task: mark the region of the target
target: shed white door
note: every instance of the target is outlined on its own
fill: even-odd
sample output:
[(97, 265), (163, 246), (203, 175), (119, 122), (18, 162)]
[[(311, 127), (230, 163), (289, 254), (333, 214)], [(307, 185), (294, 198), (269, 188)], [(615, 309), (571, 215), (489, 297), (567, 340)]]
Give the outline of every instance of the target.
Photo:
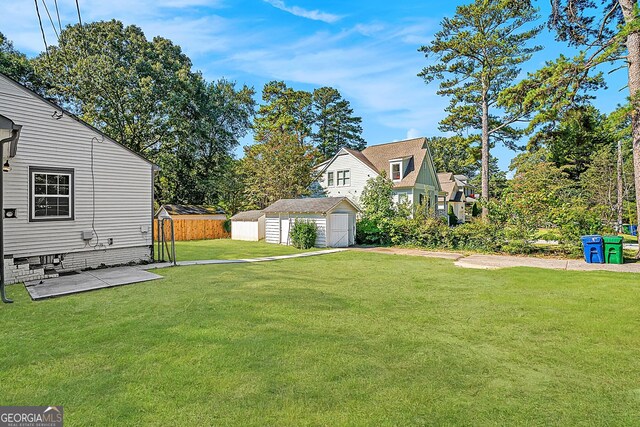
[(328, 239), (328, 246), (333, 247), (349, 247), (349, 214), (330, 214), (330, 227)]
[(289, 225), (290, 221), (289, 218), (281, 218), (280, 222), (281, 226), (280, 239), (280, 243), (283, 244), (287, 245), (289, 242), (289, 229), (290, 229)]

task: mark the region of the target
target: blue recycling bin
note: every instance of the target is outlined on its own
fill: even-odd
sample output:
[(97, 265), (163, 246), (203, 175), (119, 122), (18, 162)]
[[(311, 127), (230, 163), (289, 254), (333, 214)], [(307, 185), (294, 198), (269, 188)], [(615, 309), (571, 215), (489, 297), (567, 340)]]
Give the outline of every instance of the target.
[(630, 233), (632, 236), (637, 236), (637, 225), (629, 225)]
[(583, 236), (581, 238), (584, 250), (584, 258), (587, 263), (604, 263), (604, 255), (603, 240), (602, 236), (598, 235), (589, 235)]

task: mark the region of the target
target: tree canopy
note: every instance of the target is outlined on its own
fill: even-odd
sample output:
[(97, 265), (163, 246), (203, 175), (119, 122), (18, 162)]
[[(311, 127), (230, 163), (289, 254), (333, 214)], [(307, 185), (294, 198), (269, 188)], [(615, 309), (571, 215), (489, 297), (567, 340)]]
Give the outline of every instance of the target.
[[(440, 123), (440, 129), (467, 138), (470, 145), (480, 140), (482, 165), (481, 169), (482, 195), (485, 200), (489, 197), (489, 154), (491, 145), (499, 142), (513, 148), (521, 133), (511, 125), (527, 116), (524, 111), (502, 109), (498, 101), (501, 92), (513, 84), (520, 71), (520, 64), (528, 60), (535, 51), (539, 50), (540, 46), (529, 46), (529, 42), (540, 32), (541, 27), (529, 25), (539, 17), (530, 1), (512, 0), (476, 0), (470, 4), (458, 6), (454, 17), (442, 19), (441, 27), (430, 44), (420, 48), (427, 58), (435, 60), (434, 64), (425, 67), (419, 75), (428, 83), (434, 80), (441, 80), (437, 94), (451, 98), (447, 110), (448, 116)], [(486, 207), (482, 209), (485, 217), (488, 212)]]
[(249, 129), (255, 106), (253, 89), (246, 86), (238, 88), (235, 83), (224, 80), (206, 82), (199, 72), (193, 72), (190, 59), (172, 41), (159, 37), (148, 40), (140, 28), (114, 20), (65, 27), (60, 34), (58, 46), (52, 46), (33, 61), (45, 84), (46, 93), (84, 120), (135, 151), (144, 155), (161, 166), (156, 196), (163, 202), (206, 204), (216, 204), (222, 196), (221, 181), (231, 160), (232, 152)]
[(312, 97), (315, 114), (315, 124), (317, 129), (312, 138), (323, 159), (329, 158), (344, 147), (360, 151), (365, 148), (366, 143), (362, 136), (362, 119), (355, 116), (349, 102), (343, 98), (338, 90), (330, 87), (322, 87), (314, 90)]

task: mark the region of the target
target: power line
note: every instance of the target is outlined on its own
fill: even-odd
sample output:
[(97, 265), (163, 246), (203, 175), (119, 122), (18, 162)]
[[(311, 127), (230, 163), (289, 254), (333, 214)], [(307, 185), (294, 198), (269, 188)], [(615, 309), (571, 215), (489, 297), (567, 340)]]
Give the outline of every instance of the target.
[(62, 29), (60, 15), (57, 0), (54, 0), (54, 4), (55, 6), (58, 23), (60, 33), (62, 33)]
[(79, 0), (75, 0), (76, 7), (78, 16), (78, 20), (81, 27), (82, 27), (82, 20), (80, 10), (79, 4)]
[(54, 32), (59, 42), (60, 37), (48, 8), (48, 7), (45, 0), (42, 0), (43, 5), (48, 16)]
[(34, 0), (36, 12), (37, 15), (42, 36), (45, 47), (45, 53), (48, 59), (48, 45), (46, 39), (45, 31), (44, 30), (40, 13), (38, 4), (38, 0)]

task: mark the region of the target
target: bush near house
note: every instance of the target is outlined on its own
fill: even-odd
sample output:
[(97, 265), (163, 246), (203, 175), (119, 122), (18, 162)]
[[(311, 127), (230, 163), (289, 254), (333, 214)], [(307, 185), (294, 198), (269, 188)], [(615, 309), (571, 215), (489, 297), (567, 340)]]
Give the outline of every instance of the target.
[[(450, 205), (447, 217), (436, 217), (432, 211), (420, 206), (413, 208), (402, 203), (393, 204), (390, 182), (384, 177), (369, 180), (361, 201), (364, 215), (356, 226), (356, 239), (359, 244), (406, 245), (433, 249), (464, 250), (516, 254), (551, 253), (558, 255), (581, 256), (580, 236), (588, 234), (600, 234), (613, 231), (605, 227), (597, 210), (587, 208), (575, 195), (562, 178), (561, 172), (547, 165), (543, 172), (535, 171), (540, 177), (532, 190), (532, 183), (527, 181), (528, 176), (516, 178), (499, 199), (494, 199), (487, 203), (489, 214), (489, 221), (477, 220), (451, 227), (446, 224), (457, 225), (457, 219)], [(553, 246), (535, 245), (541, 228), (557, 229), (559, 245)], [(474, 204), (472, 212), (480, 213), (479, 204)], [(527, 188), (519, 188), (526, 184)]]
[(453, 206), (449, 204), (448, 211), (449, 225), (451, 225), (453, 226), (458, 224), (458, 219), (454, 212)]
[(299, 249), (308, 249), (314, 247), (317, 236), (317, 226), (314, 222), (301, 219), (296, 219), (290, 231), (290, 235), (293, 246)]

